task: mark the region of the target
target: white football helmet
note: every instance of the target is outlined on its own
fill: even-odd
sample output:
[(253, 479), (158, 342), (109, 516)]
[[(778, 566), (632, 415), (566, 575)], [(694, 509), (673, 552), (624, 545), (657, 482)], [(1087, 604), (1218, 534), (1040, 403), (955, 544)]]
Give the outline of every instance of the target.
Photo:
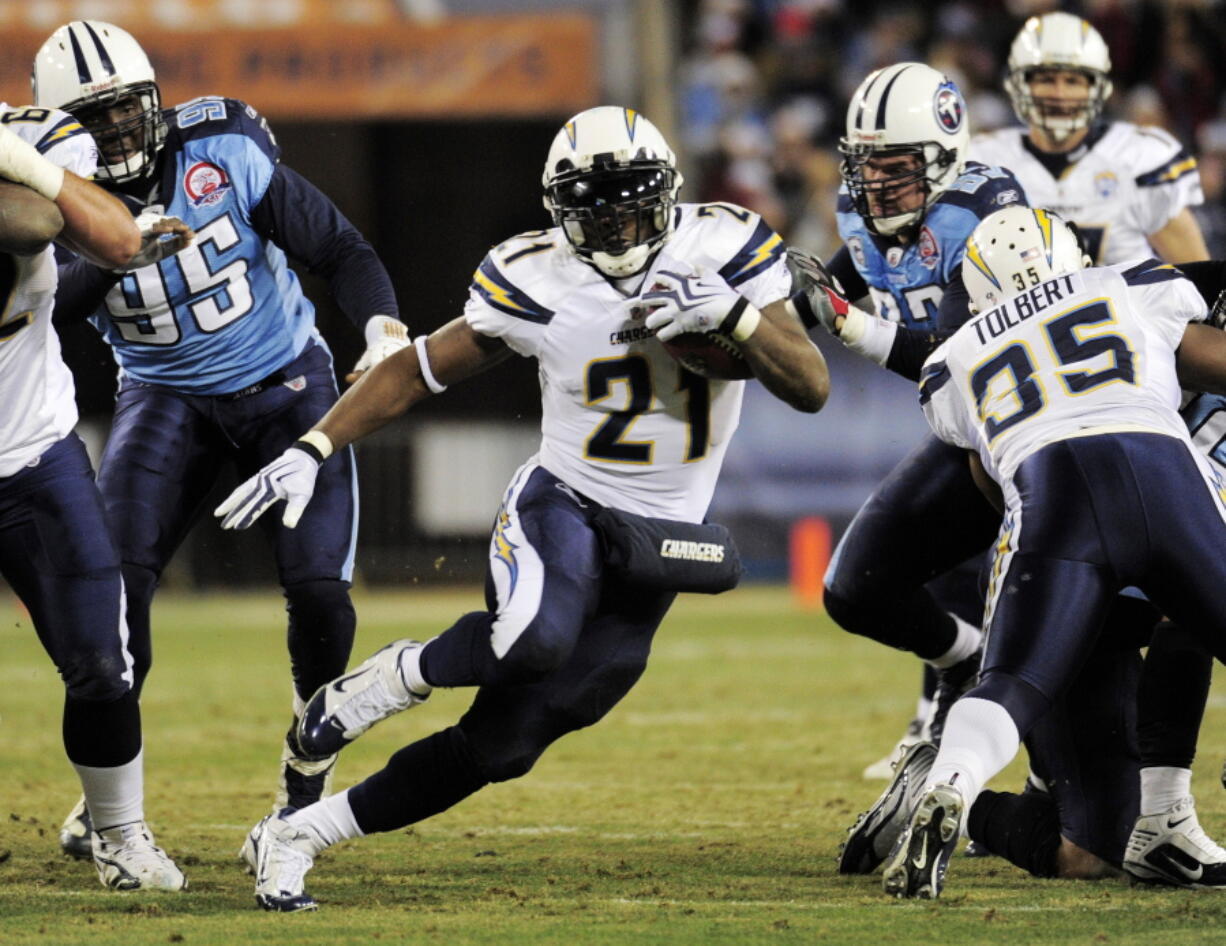
[(674, 231), (674, 204), (684, 178), (677, 170), (675, 156), (658, 129), (635, 110), (613, 106), (599, 106), (576, 114), (556, 135), (548, 154), (543, 177), (545, 207), (565, 234), (573, 252), (608, 276), (619, 279), (639, 273)]
[[(1113, 89), (1109, 76), (1111, 65), (1108, 48), (1099, 32), (1086, 20), (1065, 12), (1055, 12), (1028, 19), (1011, 44), (1005, 87), (1018, 118), (1029, 125), (1041, 127), (1058, 141), (1087, 126), (1098, 117)], [(1029, 79), (1033, 71), (1044, 68), (1073, 70), (1085, 74), (1090, 81), (1090, 91), (1084, 106), (1070, 111), (1067, 107), (1058, 107), (1053, 101), (1035, 98), (1030, 92)]]
[[(845, 136), (838, 147), (844, 158), (839, 169), (857, 211), (871, 231), (886, 236), (917, 226), (932, 203), (955, 181), (965, 162), (970, 135), (965, 102), (954, 81), (923, 63), (905, 62), (882, 68), (869, 75), (855, 92), (848, 107)], [(885, 216), (874, 216), (870, 210), (868, 193), (890, 191), (920, 182), (925, 190), (923, 205), (914, 210)], [(917, 168), (890, 177), (865, 180), (864, 170), (871, 158), (914, 154), (920, 159)]]
[(975, 313), (987, 311), (1015, 295), (1056, 275), (1083, 269), (1089, 262), (1074, 231), (1060, 216), (1047, 210), (1014, 205), (997, 211), (980, 221), (968, 239), (960, 273), (970, 297), (970, 310)]
[[(111, 183), (122, 183), (152, 172), (156, 156), (165, 139), (166, 125), (162, 119), (160, 94), (148, 56), (130, 34), (116, 26), (96, 20), (76, 20), (58, 28), (36, 53), (32, 77), (33, 94), (36, 106), (60, 108), (72, 114), (93, 136), (100, 152), (99, 180)], [(109, 110), (120, 108), (129, 113), (120, 118), (109, 114)]]

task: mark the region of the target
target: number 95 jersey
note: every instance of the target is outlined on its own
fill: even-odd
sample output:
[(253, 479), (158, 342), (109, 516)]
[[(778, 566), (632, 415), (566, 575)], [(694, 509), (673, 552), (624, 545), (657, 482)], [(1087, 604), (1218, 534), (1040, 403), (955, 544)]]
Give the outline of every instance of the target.
[(1022, 460), (1051, 442), (1092, 433), (1143, 431), (1174, 436), (1192, 445), (1177, 411), (1181, 394), (1175, 368), (1175, 353), (1189, 321), (1200, 321), (1207, 315), (1206, 303), (1190, 281), (1170, 265), (1152, 259), (1060, 275), (1019, 294), (998, 307), (970, 319), (928, 358), (920, 382), (920, 401), (932, 429), (945, 442), (978, 451), (986, 469), (1005, 489)]
[(716, 272), (758, 308), (787, 297), (791, 287), (781, 239), (754, 213), (730, 204), (678, 204), (675, 231), (644, 273), (620, 282), (626, 293), (572, 253), (559, 228), (522, 234), (494, 247), (475, 272), (464, 316), (475, 332), (500, 338), (517, 353), (538, 359), (543, 411), (539, 463), (576, 490), (605, 505), (643, 515), (700, 522), (707, 509), (729, 441), (738, 423), (744, 382), (709, 380), (683, 370), (643, 324), (646, 311), (634, 304), (634, 296), (652, 287), (654, 271)]
[(268, 377), (300, 354), (314, 333), (314, 307), (304, 295), (282, 249), (253, 229), (252, 214), (267, 192), (281, 152), (263, 119), (249, 106), (232, 98), (202, 97), (163, 112), (168, 129), (161, 159), (160, 178), (148, 204), (166, 215), (179, 217), (196, 231), (195, 243), (162, 262), (125, 275), (106, 295), (105, 308), (90, 319), (110, 344), (125, 376), (195, 395), (230, 394)]

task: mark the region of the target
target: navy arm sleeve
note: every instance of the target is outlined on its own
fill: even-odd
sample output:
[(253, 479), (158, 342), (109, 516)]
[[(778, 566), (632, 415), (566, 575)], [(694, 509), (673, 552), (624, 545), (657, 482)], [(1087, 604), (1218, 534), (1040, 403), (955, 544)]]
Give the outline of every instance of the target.
[(843, 290), (844, 297), (853, 302), (858, 301), (868, 294), (869, 290), (866, 283), (854, 265), (849, 251), (844, 244), (826, 264), (828, 270), (836, 279)]
[(325, 194), (296, 172), (282, 164), (277, 164), (266, 192), (251, 214), (252, 226), (263, 236), (271, 240), (310, 272), (326, 278), (342, 311), (361, 330), (372, 315), (400, 316), (389, 274), (371, 246)]
[(53, 322), (58, 325), (68, 324), (84, 320), (95, 312), (103, 305), (106, 294), (121, 278), (120, 274), (101, 269), (84, 259), (57, 247), (58, 279), (53, 316)]
[(1176, 267), (1193, 283), (1208, 305), (1213, 308), (1222, 291), (1226, 289), (1226, 260), (1207, 260), (1180, 264)]
[(896, 335), (885, 365), (887, 369), (918, 383), (920, 379), (923, 366), (927, 359), (952, 333), (939, 330), (928, 331), (917, 328), (910, 328), (899, 325)]

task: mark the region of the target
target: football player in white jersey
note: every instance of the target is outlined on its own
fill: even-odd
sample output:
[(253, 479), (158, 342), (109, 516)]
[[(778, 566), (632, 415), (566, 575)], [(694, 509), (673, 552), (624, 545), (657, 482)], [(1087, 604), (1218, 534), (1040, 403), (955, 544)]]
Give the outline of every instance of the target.
[(1209, 253), (1190, 207), (1204, 202), (1195, 158), (1164, 129), (1102, 119), (1102, 109), (1112, 90), (1109, 49), (1096, 29), (1083, 19), (1062, 11), (1029, 18), (1015, 38), (1010, 49), (1005, 87), (1024, 128), (1012, 127), (973, 137), (970, 148), (972, 159), (1009, 168), (1023, 185), (1030, 205), (1053, 210), (1076, 224), (1095, 264), (1109, 264), (1153, 256), (1175, 263), (1206, 259)]
[(77, 121), (59, 110), (0, 106), (0, 293), (0, 402), (6, 406), (0, 429), (0, 572), (28, 609), (39, 637), (66, 685), (62, 741), (95, 816), (90, 848), (102, 884), (117, 890), (180, 890), (187, 886), (183, 873), (154, 842), (144, 821), (141, 719), (133, 682), (120, 568), (84, 445), (72, 431), (78, 418), (71, 374), (62, 359), (51, 316), (58, 277), (51, 243), (54, 239), (108, 268), (122, 269), (184, 244), (189, 232), (180, 226), (163, 226), (173, 243), (161, 243), (153, 232), (146, 241), (124, 205), (88, 181), (98, 160), (94, 142)]
[[(987, 642), (979, 684), (951, 708), (940, 748), (903, 836), (884, 870), (884, 890), (899, 897), (937, 897), (966, 813), (984, 784), (1010, 761), (1026, 733), (1048, 712), (1094, 648), (1107, 610), (1121, 588), (1135, 584), (1176, 621), (1197, 630), (1219, 658), (1226, 650), (1226, 610), (1219, 593), (1226, 576), (1226, 481), (1192, 443), (1178, 412), (1180, 381), (1202, 390), (1226, 391), (1226, 336), (1209, 326), (1190, 324), (1204, 319), (1208, 310), (1199, 292), (1179, 271), (1154, 259), (1083, 270), (1082, 250), (1064, 222), (1046, 212), (1010, 208), (985, 219), (969, 240), (962, 272), (977, 314), (934, 352), (924, 367), (919, 396), (930, 425), (944, 441), (968, 450), (977, 480), (1004, 508), (985, 615)], [(1185, 833), (1202, 835), (1190, 796), (1170, 817), (1182, 819)], [(1141, 819), (1121, 859), (1129, 863), (1150, 844)], [(1221, 886), (1224, 878), (1203, 876), (1188, 886)]]
[[(1206, 259), (1208, 250), (1190, 207), (1203, 201), (1196, 160), (1165, 130), (1103, 119), (1102, 111), (1112, 89), (1109, 51), (1101, 35), (1086, 21), (1069, 13), (1055, 12), (1028, 19), (1011, 44), (1005, 86), (1023, 128), (1009, 128), (973, 138), (971, 155), (1008, 166), (1025, 188), (1030, 204), (1053, 210), (1075, 223), (1094, 264), (1111, 264), (1156, 255), (1170, 262), (1181, 263)], [(1141, 693), (1166, 691), (1172, 686), (1209, 692), (1212, 662), (1185, 630), (1165, 623), (1149, 644)], [(1170, 719), (1165, 705), (1154, 706), (1143, 698), (1139, 718), (1143, 765), (1154, 768), (1191, 768), (1202, 713), (1187, 713), (1182, 706)], [(1210, 458), (1226, 466), (1214, 451), (1226, 429), (1226, 401), (1214, 394), (1188, 393), (1184, 414)]]
[[(314, 909), (302, 879), (321, 849), (346, 838), (401, 828), (446, 809), (489, 783), (523, 776), (554, 739), (600, 720), (631, 688), (645, 669), (652, 638), (682, 583), (676, 568), (723, 572), (728, 551), (721, 528), (702, 524), (740, 408), (743, 381), (706, 379), (682, 369), (663, 344), (687, 333), (707, 345), (733, 345), (772, 394), (801, 411), (818, 411), (829, 392), (825, 362), (784, 304), (791, 285), (781, 240), (756, 214), (735, 205), (676, 203), (681, 180), (672, 152), (656, 128), (634, 110), (605, 106), (580, 112), (559, 131), (548, 154), (543, 183), (554, 228), (522, 234), (495, 247), (476, 269), (464, 315), (372, 369), (296, 446), (242, 485), (217, 509), (225, 527), (247, 527), (274, 502), (284, 499), (289, 524), (311, 499), (316, 471), (332, 452), (383, 425), (426, 396), (515, 354), (538, 359), (542, 392), (542, 438), (540, 451), (515, 474), (497, 517), (489, 551), (487, 609), (470, 613), (429, 642), (395, 641), (347, 675), (320, 689), (307, 704), (298, 733), (302, 749), (323, 755), (336, 751), (376, 722), (425, 699), (433, 687), (477, 686), (476, 700), (456, 725), (408, 745), (365, 782), (304, 808), (267, 817), (252, 830), (244, 853), (256, 872), (257, 901), (267, 910)], [(655, 536), (622, 567), (603, 549), (645, 529)]]

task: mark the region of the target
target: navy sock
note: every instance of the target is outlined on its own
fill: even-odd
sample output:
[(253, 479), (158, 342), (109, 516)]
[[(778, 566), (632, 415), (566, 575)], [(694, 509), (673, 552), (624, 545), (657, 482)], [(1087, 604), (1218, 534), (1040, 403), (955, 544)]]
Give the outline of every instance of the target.
[(348, 799), (358, 826), (366, 833), (390, 831), (415, 823), (447, 809), (482, 788), (488, 781), (478, 768), (464, 735), (458, 726), (453, 726), (401, 749), (392, 756), (385, 767), (349, 790)]

